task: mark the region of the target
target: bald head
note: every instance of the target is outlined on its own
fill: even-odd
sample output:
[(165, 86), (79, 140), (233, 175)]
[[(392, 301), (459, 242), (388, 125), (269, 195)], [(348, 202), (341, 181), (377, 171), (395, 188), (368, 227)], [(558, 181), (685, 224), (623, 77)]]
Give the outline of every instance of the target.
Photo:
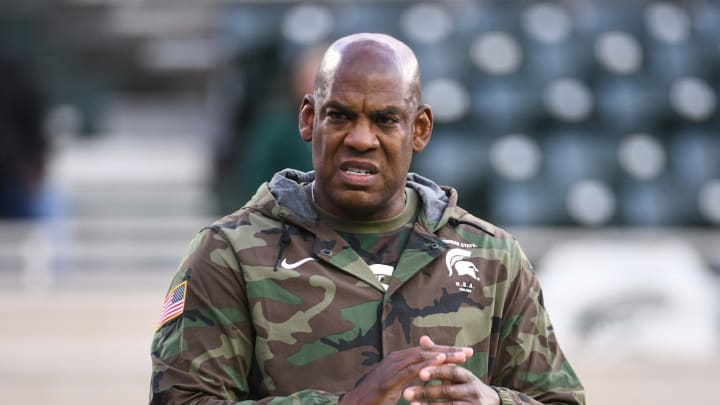
[(379, 73), (392, 73), (397, 74), (403, 84), (408, 103), (417, 106), (421, 99), (421, 90), (419, 65), (414, 53), (407, 45), (393, 37), (384, 34), (366, 33), (360, 33), (347, 36), (339, 39), (329, 46), (323, 57), (317, 72), (314, 88), (314, 93), (317, 100), (323, 99), (331, 88), (339, 72), (350, 69), (363, 72), (368, 75)]

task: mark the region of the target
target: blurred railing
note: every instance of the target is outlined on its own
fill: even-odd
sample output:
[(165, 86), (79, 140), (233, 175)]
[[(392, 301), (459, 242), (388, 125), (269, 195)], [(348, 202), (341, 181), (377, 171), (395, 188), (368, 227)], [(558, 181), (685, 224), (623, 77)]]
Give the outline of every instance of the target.
[(635, 244), (639, 243), (645, 245), (670, 240), (681, 240), (693, 247), (713, 271), (720, 275), (720, 229), (694, 228), (603, 228), (569, 227), (560, 228), (546, 227), (509, 227), (508, 229), (520, 242), (529, 258), (534, 262), (538, 261), (557, 244), (572, 241), (580, 241), (584, 239), (605, 240)]
[(95, 288), (105, 286), (109, 283), (131, 286), (138, 276), (144, 280), (161, 278), (169, 283), (169, 276), (174, 270), (194, 233), (211, 221), (204, 217), (126, 217), (104, 218), (91, 217), (62, 220), (21, 222), (17, 221), (0, 222), (0, 272), (5, 286), (13, 285), (31, 289), (42, 289), (56, 285)]
[[(165, 278), (175, 269), (194, 233), (214, 220), (209, 216), (98, 216), (42, 221), (0, 221), (0, 275), (5, 281), (31, 288), (38, 287), (38, 281), (93, 285), (103, 279), (119, 282), (129, 279), (130, 274), (151, 278), (156, 277)], [(515, 227), (508, 229), (520, 242), (529, 258), (536, 263), (549, 251), (559, 244), (570, 241), (580, 241), (584, 239), (622, 241), (629, 244), (638, 243), (645, 245), (668, 240), (681, 240), (694, 248), (712, 271), (720, 275), (720, 231), (704, 229), (631, 229), (619, 228), (603, 229)]]

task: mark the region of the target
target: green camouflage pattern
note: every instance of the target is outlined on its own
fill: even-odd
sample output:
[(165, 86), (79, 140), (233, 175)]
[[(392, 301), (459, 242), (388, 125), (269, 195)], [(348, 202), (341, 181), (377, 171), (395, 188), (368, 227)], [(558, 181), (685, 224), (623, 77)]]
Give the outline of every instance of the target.
[(437, 344), (473, 347), (475, 353), (463, 366), (497, 389), (504, 404), (585, 404), (583, 388), (559, 347), (543, 302), (540, 286), (516, 241), (506, 232), (467, 213), (456, 205), (457, 195), (453, 189), (441, 188), (417, 175), (409, 174), (407, 184), (421, 195), (422, 207), (386, 291), (365, 262), (336, 232), (314, 214), (302, 186), (312, 181), (312, 174), (288, 170), (277, 174), (269, 184), (264, 184), (246, 206), (200, 232), (192, 242), (169, 288), (187, 280), (187, 296), (183, 314), (157, 329), (152, 344), (151, 404), (218, 404), (241, 403), (302, 404), (334, 404), (390, 352), (417, 345), (421, 335), (429, 335)]
[(398, 232), (390, 234), (362, 234), (338, 233), (360, 257), (368, 264), (381, 263), (385, 263), (394, 266), (398, 261), (410, 233), (403, 230)]

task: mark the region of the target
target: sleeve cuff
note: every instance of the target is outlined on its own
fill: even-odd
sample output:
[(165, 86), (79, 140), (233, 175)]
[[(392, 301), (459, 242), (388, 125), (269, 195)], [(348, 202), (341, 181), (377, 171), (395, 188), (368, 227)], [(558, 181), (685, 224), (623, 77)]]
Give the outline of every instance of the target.
[(501, 405), (517, 405), (517, 403), (513, 398), (510, 392), (506, 389), (501, 387), (491, 386), (498, 394), (499, 396)]

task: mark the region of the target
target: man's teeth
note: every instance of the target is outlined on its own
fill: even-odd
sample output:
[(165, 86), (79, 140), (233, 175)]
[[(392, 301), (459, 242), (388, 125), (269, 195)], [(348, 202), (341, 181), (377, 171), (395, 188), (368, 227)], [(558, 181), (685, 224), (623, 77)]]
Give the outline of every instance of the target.
[(349, 168), (345, 169), (345, 171), (350, 173), (357, 174), (369, 174), (372, 172), (369, 170), (360, 169), (354, 168)]

